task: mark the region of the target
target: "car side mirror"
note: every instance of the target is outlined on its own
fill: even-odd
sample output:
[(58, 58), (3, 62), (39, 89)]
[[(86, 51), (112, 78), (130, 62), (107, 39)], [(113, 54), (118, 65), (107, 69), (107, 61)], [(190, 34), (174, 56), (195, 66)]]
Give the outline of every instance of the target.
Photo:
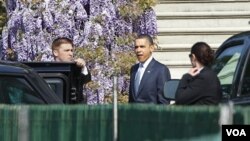
[(165, 98), (172, 100), (175, 100), (175, 96), (179, 83), (180, 80), (178, 79), (172, 79), (170, 80), (165, 82), (164, 87), (164, 94)]

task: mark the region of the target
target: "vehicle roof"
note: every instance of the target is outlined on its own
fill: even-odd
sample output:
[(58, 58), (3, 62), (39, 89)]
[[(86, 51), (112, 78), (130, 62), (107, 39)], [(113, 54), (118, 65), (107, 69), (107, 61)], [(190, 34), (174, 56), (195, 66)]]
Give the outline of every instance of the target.
[(0, 61), (0, 72), (5, 73), (5, 72), (12, 73), (27, 73), (29, 72), (31, 68), (19, 62), (5, 61)]
[(217, 56), (225, 49), (233, 45), (235, 45), (239, 44), (239, 45), (243, 43), (242, 41), (244, 40), (246, 45), (243, 47), (248, 48), (250, 47), (250, 31), (246, 31), (244, 32), (243, 32), (233, 35), (221, 44), (221, 46), (217, 49), (216, 53), (216, 57)]
[(233, 38), (247, 37), (249, 37), (250, 39), (250, 31), (245, 31), (240, 33), (239, 33), (232, 36), (225, 41), (226, 42), (232, 39)]
[[(0, 61), (0, 72), (17, 73), (28, 73), (29, 71), (34, 69), (38, 71), (44, 71), (52, 72), (63, 71), (71, 71), (72, 68), (76, 66), (74, 62), (64, 63), (66, 62), (25, 62), (7, 61)], [(78, 68), (77, 66), (76, 68)]]
[(78, 67), (77, 66), (75, 62), (22, 62), (22, 64), (24, 64), (32, 68), (38, 72), (65, 72), (69, 72), (76, 69), (78, 69), (82, 70)]
[(57, 96), (49, 87), (45, 81), (45, 80), (37, 78), (40, 77), (35, 71), (31, 71), (34, 69), (30, 67), (21, 63), (22, 62), (1, 61), (0, 61), (0, 74), (11, 74), (28, 75), (32, 77), (29, 77), (30, 82), (34, 82), (36, 85), (35, 89), (41, 93), (40, 97), (41, 96), (47, 103), (56, 103), (63, 104), (62, 100), (58, 97)]

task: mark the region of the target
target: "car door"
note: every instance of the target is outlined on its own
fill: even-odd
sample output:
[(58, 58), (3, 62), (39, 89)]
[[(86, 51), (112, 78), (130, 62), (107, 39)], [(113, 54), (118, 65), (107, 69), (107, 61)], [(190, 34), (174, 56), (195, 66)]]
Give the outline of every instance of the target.
[[(226, 102), (230, 100), (234, 102), (236, 104), (250, 104), (250, 100), (249, 100), (246, 87), (250, 86), (247, 84), (248, 80), (245, 76), (249, 75), (246, 71), (248, 65), (249, 67), (249, 51), (250, 41), (249, 39), (250, 35), (247, 31), (247, 35), (246, 33), (236, 35), (230, 38), (223, 43), (219, 48), (216, 53), (216, 58), (214, 64), (212, 65), (212, 69), (216, 72), (218, 77), (220, 81), (223, 94), (223, 98), (222, 102)], [(244, 88), (242, 88), (243, 86), (243, 81), (244, 83)], [(242, 91), (244, 91), (244, 95), (243, 96)]]
[(244, 66), (243, 65), (243, 70), (240, 76), (241, 77), (239, 83), (238, 91), (236, 96), (233, 100), (235, 104), (246, 105), (250, 105), (250, 46), (249, 46), (247, 51), (247, 55), (245, 61), (246, 59)]
[(1, 90), (0, 99), (0, 103), (9, 104), (46, 104), (47, 102), (38, 94), (34, 88), (30, 85), (25, 77), (20, 76), (6, 75), (0, 75), (0, 92)]

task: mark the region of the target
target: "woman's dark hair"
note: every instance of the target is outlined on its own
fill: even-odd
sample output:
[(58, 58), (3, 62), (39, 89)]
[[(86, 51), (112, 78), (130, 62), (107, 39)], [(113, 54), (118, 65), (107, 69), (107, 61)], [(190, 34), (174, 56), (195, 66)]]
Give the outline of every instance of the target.
[(209, 66), (211, 63), (212, 65), (212, 63), (214, 59), (214, 51), (212, 49), (207, 43), (203, 42), (198, 42), (194, 44), (191, 49), (191, 54), (194, 54), (195, 55), (197, 60), (205, 66)]

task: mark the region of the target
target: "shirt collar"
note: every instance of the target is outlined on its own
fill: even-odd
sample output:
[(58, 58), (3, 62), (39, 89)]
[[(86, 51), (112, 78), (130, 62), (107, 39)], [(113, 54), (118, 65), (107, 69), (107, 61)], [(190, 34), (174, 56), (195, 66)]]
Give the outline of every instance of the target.
[(152, 54), (144, 63), (140, 63), (143, 65), (143, 68), (147, 68), (147, 67), (152, 60), (153, 58)]
[(198, 70), (199, 74), (201, 70), (205, 68), (203, 67), (201, 68), (199, 68)]

